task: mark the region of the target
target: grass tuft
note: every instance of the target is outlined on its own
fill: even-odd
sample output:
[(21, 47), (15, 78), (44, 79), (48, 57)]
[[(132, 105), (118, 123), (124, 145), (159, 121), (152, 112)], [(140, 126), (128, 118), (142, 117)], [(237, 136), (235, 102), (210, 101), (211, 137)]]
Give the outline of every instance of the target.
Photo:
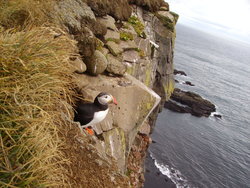
[(55, 3), (55, 0), (16, 0), (12, 1), (4, 0), (0, 0), (0, 26), (1, 26), (7, 29), (11, 28), (15, 28), (15, 30), (19, 30), (23, 29), (32, 24), (34, 26), (39, 26), (44, 24), (45, 23), (52, 22), (52, 19), (49, 13), (49, 12), (53, 12), (53, 7)]
[(144, 25), (139, 19), (139, 18), (135, 16), (131, 16), (128, 20), (128, 23), (131, 24), (139, 37), (146, 38), (146, 36), (144, 30), (145, 26)]
[(62, 164), (67, 162), (61, 151), (63, 145), (59, 133), (60, 128), (64, 125), (62, 117), (62, 112), (66, 113), (70, 116), (68, 105), (71, 101), (72, 91), (70, 87), (71, 77), (70, 65), (68, 61), (70, 55), (74, 54), (74, 50), (76, 50), (75, 43), (63, 34), (60, 37), (54, 38), (54, 34), (62, 31), (55, 28), (40, 27), (24, 32), (1, 31), (0, 36), (0, 134), (0, 187), (44, 187), (63, 186), (67, 176), (64, 176)]

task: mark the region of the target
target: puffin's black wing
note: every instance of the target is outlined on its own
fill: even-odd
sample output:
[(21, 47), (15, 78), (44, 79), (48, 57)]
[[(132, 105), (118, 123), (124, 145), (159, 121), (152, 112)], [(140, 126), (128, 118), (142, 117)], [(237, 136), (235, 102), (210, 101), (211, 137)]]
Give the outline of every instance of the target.
[(74, 120), (75, 121), (81, 122), (80, 123), (81, 125), (85, 125), (89, 123), (94, 117), (94, 113), (93, 104), (88, 103), (86, 104), (80, 104), (76, 109)]

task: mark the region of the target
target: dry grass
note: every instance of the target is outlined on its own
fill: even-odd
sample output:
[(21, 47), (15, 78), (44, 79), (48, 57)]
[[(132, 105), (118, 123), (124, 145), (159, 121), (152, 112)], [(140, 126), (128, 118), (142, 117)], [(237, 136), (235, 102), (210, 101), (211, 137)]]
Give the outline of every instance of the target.
[(31, 25), (35, 26), (39, 26), (45, 23), (51, 22), (51, 19), (50, 14), (52, 11), (52, 9), (56, 0), (0, 0), (0, 25), (1, 25), (5, 28), (14, 28), (19, 30)]
[(64, 156), (60, 150), (63, 145), (59, 136), (59, 128), (63, 126), (62, 113), (63, 112), (70, 116), (68, 104), (72, 95), (72, 90), (70, 90), (71, 73), (68, 61), (68, 57), (73, 54), (76, 49), (75, 44), (68, 38), (64, 35), (54, 39), (53, 34), (61, 30), (42, 27), (24, 32), (4, 32), (0, 33), (0, 129), (0, 187), (43, 187), (62, 186), (66, 180), (62, 172), (63, 170), (61, 164), (66, 162)]

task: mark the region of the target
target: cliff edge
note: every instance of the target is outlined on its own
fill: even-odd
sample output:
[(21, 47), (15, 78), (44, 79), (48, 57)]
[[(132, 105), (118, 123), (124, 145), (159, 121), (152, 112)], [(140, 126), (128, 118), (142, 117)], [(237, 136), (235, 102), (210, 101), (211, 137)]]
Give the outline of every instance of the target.
[[(175, 25), (178, 19), (178, 15), (170, 11), (167, 3), (161, 0), (114, 0), (110, 1), (88, 0), (35, 1), (27, 0), (8, 1), (0, 0), (0, 46), (1, 78), (0, 84), (1, 122), (0, 185), (4, 187), (129, 187), (142, 187), (144, 180), (143, 174), (144, 170), (143, 165), (146, 150), (150, 142), (149, 135), (153, 128), (157, 115), (164, 103), (170, 96), (174, 89), (173, 66), (173, 52), (175, 36)], [(112, 106), (106, 119), (94, 127), (96, 135), (90, 136), (81, 128), (79, 122), (74, 122), (74, 109), (80, 101), (92, 101), (100, 91), (108, 92), (117, 98), (118, 106)]]

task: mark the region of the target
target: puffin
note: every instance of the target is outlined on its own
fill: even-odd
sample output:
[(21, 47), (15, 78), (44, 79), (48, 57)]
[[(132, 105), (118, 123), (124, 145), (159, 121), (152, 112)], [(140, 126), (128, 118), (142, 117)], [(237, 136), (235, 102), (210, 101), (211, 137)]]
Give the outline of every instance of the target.
[(75, 110), (75, 114), (74, 121), (79, 122), (80, 122), (81, 126), (86, 129), (89, 134), (92, 135), (94, 134), (93, 130), (91, 129), (93, 125), (94, 125), (104, 120), (107, 115), (109, 110), (109, 106), (108, 105), (112, 103), (116, 105), (117, 105), (117, 101), (116, 100), (112, 95), (105, 92), (100, 92), (96, 97), (93, 103), (84, 103), (79, 105)]

